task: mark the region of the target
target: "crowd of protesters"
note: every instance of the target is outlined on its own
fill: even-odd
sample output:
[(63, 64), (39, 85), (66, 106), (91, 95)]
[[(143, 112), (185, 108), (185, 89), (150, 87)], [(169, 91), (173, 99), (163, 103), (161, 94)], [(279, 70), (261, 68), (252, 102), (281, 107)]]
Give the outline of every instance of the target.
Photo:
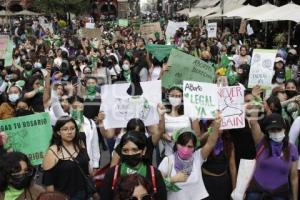
[[(284, 42), (278, 45), (278, 51), (274, 65), (274, 75), (270, 91), (266, 91), (258, 85), (253, 88), (247, 88), (253, 49), (263, 48), (267, 45), (255, 34), (250, 37), (236, 33), (227, 27), (222, 31), (219, 27), (216, 38), (208, 38), (205, 26), (196, 25), (178, 29), (173, 37), (167, 38), (158, 33), (152, 38), (145, 40), (133, 26), (123, 27), (95, 23), (103, 32), (102, 38), (86, 38), (79, 36), (77, 31), (85, 25), (85, 21), (72, 21), (70, 26), (63, 29), (57, 19), (52, 20), (51, 29), (44, 28), (36, 18), (14, 20), (11, 37), (14, 43), (12, 66), (0, 66), (0, 120), (4, 120), (44, 112), (49, 113), (53, 130), (53, 135), (41, 166), (33, 166), (25, 154), (8, 150), (4, 148), (9, 136), (4, 132), (0, 132), (0, 200), (68, 199), (73, 200), (99, 199), (106, 200), (222, 200), (231, 199), (231, 194), (236, 187), (240, 159), (256, 159), (255, 169), (244, 198), (248, 200), (272, 199), (277, 200), (298, 200), (298, 173), (300, 168), (297, 144), (300, 132), (299, 52)], [(167, 57), (161, 62), (145, 49), (147, 44), (174, 45), (182, 51), (197, 57), (211, 65), (215, 71), (215, 80), (223, 76), (229, 86), (241, 84), (246, 88), (244, 99), (246, 111), (246, 126), (240, 129), (220, 130), (222, 112), (218, 113), (214, 120), (192, 119), (184, 115), (182, 86), (175, 85), (170, 88), (164, 88), (161, 101), (166, 103), (156, 105), (160, 119), (158, 125), (146, 126), (140, 118), (129, 119), (126, 128), (105, 129), (103, 122), (106, 117), (101, 104), (101, 86), (108, 84), (131, 83), (134, 96), (139, 95), (139, 82), (160, 80), (168, 70)], [(96, 177), (100, 172), (102, 179), (94, 192), (87, 189), (90, 178)], [(221, 58), (225, 56), (230, 60), (227, 66), (222, 66)], [(162, 23), (162, 31), (167, 27)], [(37, 180), (38, 174), (42, 180)]]

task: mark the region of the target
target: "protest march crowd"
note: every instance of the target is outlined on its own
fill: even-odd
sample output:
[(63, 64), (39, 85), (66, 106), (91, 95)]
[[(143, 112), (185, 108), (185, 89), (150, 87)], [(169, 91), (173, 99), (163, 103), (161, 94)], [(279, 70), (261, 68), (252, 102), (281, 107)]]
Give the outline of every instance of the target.
[[(1, 54), (5, 59), (1, 60), (0, 85), (0, 200), (66, 200), (85, 200), (90, 199), (113, 200), (240, 200), (244, 199), (251, 200), (298, 200), (299, 193), (298, 174), (300, 169), (298, 140), (300, 132), (299, 54), (296, 46), (288, 45), (283, 39), (272, 49), (266, 49), (266, 44), (255, 29), (250, 37), (246, 31), (237, 32), (226, 26), (223, 31), (218, 23), (192, 26), (185, 21), (139, 23), (119, 19), (119, 24), (95, 23), (84, 19), (72, 21), (69, 26), (62, 26), (62, 20), (37, 18), (15, 19), (11, 29), (12, 35), (0, 35)], [(284, 32), (275, 37), (284, 37)]]

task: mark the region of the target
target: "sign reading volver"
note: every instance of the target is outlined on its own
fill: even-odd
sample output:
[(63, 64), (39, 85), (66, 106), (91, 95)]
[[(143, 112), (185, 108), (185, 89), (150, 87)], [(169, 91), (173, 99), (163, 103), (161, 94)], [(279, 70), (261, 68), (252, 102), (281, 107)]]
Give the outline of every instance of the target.
[(214, 81), (215, 73), (214, 68), (207, 63), (195, 57), (175, 49), (172, 49), (172, 50), (169, 57), (168, 63), (169, 69), (164, 75), (162, 79), (162, 86), (166, 88), (169, 88), (175, 85), (181, 85), (183, 84), (183, 80), (190, 81), (196, 81), (212, 83)]
[(140, 95), (133, 95), (129, 92), (130, 84), (128, 83), (121, 84), (105, 85), (101, 87), (102, 96), (102, 100), (101, 110), (105, 112), (104, 126), (106, 129), (111, 128), (122, 128), (126, 127), (128, 121), (133, 118), (137, 118), (142, 119), (146, 126), (157, 124), (159, 123), (159, 116), (157, 110), (157, 106), (161, 101), (161, 81), (150, 81), (148, 82), (141, 82), (141, 90), (142, 90)]
[(0, 121), (0, 130), (5, 132), (8, 136), (8, 142), (5, 147), (14, 151), (18, 151), (22, 152), (28, 156), (31, 161), (33, 165), (38, 165), (42, 163), (44, 156), (44, 154), (48, 148), (50, 140), (52, 136), (52, 128), (50, 122), (49, 113), (41, 113), (39, 114), (35, 114), (22, 117), (18, 117)]

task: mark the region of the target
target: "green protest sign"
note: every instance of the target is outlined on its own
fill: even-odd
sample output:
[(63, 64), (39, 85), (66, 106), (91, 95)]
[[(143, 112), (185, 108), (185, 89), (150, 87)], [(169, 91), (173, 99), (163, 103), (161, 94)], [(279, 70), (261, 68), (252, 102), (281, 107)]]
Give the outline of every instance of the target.
[(22, 117), (13, 118), (5, 120), (0, 120), (0, 130), (5, 132), (8, 136), (8, 141), (5, 147), (14, 151), (18, 151), (22, 152), (28, 156), (31, 161), (33, 165), (37, 165), (41, 164), (44, 157), (44, 154), (48, 148), (50, 140), (52, 136), (52, 130), (50, 122), (49, 113), (41, 113), (39, 114), (35, 114)]
[(165, 88), (169, 88), (175, 85), (181, 85), (183, 84), (183, 80), (188, 81), (192, 81), (205, 82), (212, 83), (214, 80), (215, 76), (215, 72), (214, 68), (207, 63), (195, 57), (180, 51), (176, 49), (172, 49), (169, 57), (168, 62), (169, 70), (163, 75), (162, 82), (162, 86)]
[(177, 47), (173, 46), (175, 45), (161, 45), (153, 44), (150, 44), (146, 45), (146, 50), (154, 56), (157, 60), (161, 62), (165, 58), (169, 56), (172, 49)]
[(128, 27), (128, 20), (126, 19), (119, 19), (118, 21), (118, 25), (122, 27)]

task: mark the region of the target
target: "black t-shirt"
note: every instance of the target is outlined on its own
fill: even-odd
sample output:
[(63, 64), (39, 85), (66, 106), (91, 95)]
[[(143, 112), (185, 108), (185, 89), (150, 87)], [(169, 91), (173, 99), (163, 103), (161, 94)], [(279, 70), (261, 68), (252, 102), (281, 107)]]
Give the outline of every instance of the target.
[(256, 155), (256, 150), (254, 141), (252, 135), (251, 130), (247, 121), (245, 123), (245, 128), (237, 129), (233, 129), (229, 130), (234, 145), (235, 151), (235, 155), (237, 167), (239, 166), (240, 159), (254, 159)]
[[(152, 163), (152, 158), (154, 147), (155, 146), (152, 141), (152, 136), (151, 136), (147, 138), (147, 142), (145, 155), (144, 157), (145, 163), (151, 165)], [(122, 150), (120, 145), (118, 144), (116, 148), (115, 147), (115, 151), (120, 157), (121, 153), (121, 149)]]
[(83, 112), (84, 116), (85, 116), (89, 119), (94, 119), (97, 115), (98, 117), (98, 114), (100, 110), (101, 102), (101, 98), (100, 96), (96, 96), (95, 99), (91, 100), (91, 99), (86, 98), (84, 102), (84, 108)]

